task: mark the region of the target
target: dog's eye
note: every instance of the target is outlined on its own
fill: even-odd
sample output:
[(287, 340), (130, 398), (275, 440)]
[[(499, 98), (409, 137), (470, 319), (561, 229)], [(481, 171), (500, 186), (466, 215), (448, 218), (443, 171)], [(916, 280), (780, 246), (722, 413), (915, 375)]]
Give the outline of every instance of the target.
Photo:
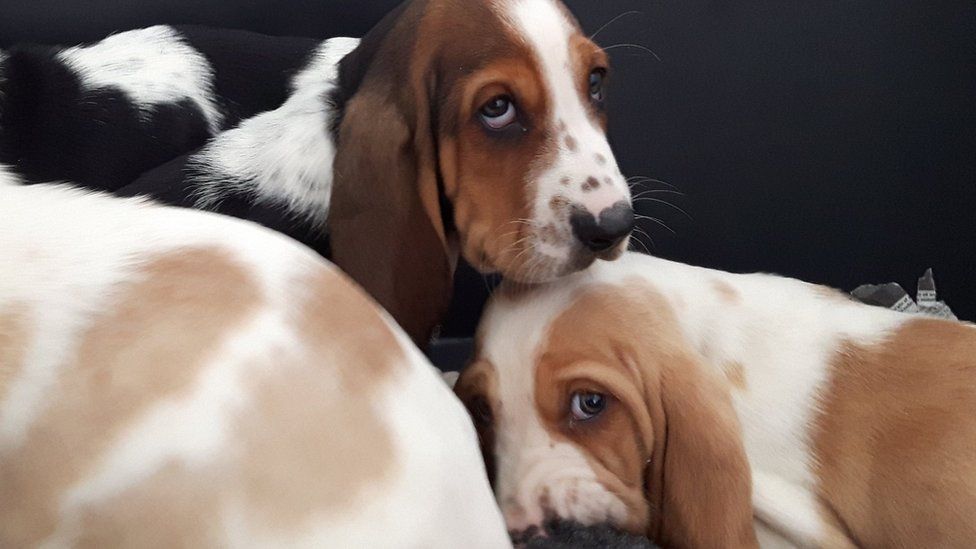
[(575, 420), (584, 421), (591, 419), (603, 412), (607, 404), (607, 399), (605, 395), (591, 392), (578, 392), (573, 394), (571, 401), (571, 412)]
[(592, 100), (599, 103), (604, 101), (604, 86), (606, 75), (606, 71), (603, 69), (596, 69), (589, 74), (589, 92)]
[(494, 98), (489, 101), (481, 108), (480, 113), (481, 118), (485, 125), (494, 130), (501, 130), (515, 122), (517, 117), (517, 113), (515, 105), (510, 97), (502, 95)]
[(603, 101), (604, 83), (607, 72), (603, 69), (595, 69), (590, 73), (588, 82), (590, 95), (596, 101)]

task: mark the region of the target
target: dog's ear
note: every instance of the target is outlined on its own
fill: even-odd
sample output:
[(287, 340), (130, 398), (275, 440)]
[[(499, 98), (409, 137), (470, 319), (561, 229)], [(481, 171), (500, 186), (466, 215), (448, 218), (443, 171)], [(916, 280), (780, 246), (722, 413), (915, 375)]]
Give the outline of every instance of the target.
[(697, 359), (690, 357), (672, 357), (661, 369), (660, 385), (650, 393), (660, 396), (652, 399), (651, 417), (656, 418), (655, 431), (658, 436), (646, 475), (648, 496), (652, 510), (649, 536), (666, 547), (724, 548), (758, 547), (753, 521), (751, 497), (751, 475), (737, 419), (728, 394), (717, 381), (707, 374)]
[(334, 180), (329, 219), (330, 236), (334, 262), (376, 299), (419, 345), (425, 345), (449, 303), (457, 253), (445, 224), (441, 207), (436, 144), (432, 122), (428, 67), (413, 59), (419, 15), (407, 2), (378, 25), (340, 65), (339, 87), (332, 97), (337, 109), (336, 129), (338, 149), (334, 166)]

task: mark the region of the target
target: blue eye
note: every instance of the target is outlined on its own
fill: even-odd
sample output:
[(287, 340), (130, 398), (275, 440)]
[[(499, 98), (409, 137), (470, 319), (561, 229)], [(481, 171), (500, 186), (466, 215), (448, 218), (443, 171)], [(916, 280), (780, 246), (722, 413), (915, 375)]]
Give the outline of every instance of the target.
[(607, 399), (605, 395), (599, 393), (589, 392), (577, 392), (572, 395), (571, 402), (571, 412), (575, 420), (584, 421), (594, 418), (605, 410), (607, 403)]
[(517, 111), (514, 103), (510, 97), (502, 95), (492, 99), (480, 109), (480, 115), (484, 123), (492, 129), (499, 130), (511, 125), (517, 119)]
[(592, 99), (597, 102), (602, 102), (604, 99), (604, 86), (606, 75), (606, 71), (603, 69), (596, 69), (589, 74), (589, 92)]

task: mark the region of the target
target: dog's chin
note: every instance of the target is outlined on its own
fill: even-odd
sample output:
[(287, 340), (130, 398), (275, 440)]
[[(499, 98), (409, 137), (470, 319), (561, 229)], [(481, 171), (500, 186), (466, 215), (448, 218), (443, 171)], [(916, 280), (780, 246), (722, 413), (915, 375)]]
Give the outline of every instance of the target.
[(614, 261), (620, 258), (626, 251), (629, 247), (630, 238), (627, 238), (618, 245), (597, 255), (598, 259), (606, 261)]
[(543, 529), (537, 527), (524, 532), (512, 532), (512, 540), (515, 547), (530, 549), (651, 549), (657, 547), (645, 536), (625, 532), (609, 524), (586, 525), (566, 520), (554, 520), (548, 522)]

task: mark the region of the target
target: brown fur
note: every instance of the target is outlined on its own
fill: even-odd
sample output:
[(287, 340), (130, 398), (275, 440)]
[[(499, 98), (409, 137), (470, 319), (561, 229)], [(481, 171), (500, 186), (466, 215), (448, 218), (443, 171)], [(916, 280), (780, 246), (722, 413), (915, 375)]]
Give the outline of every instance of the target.
[[(261, 296), (255, 283), (243, 269), (231, 259), (214, 250), (196, 249), (163, 255), (141, 269), (140, 279), (121, 291), (108, 311), (95, 318), (81, 336), (76, 360), (61, 374), (57, 384), (45, 398), (47, 406), (33, 424), (23, 445), (2, 456), (0, 467), (0, 501), (19, 503), (15, 505), (0, 505), (0, 546), (17, 547), (31, 545), (51, 534), (57, 519), (55, 501), (66, 488), (85, 476), (114, 438), (149, 405), (187, 388), (212, 351), (212, 343), (230, 332), (261, 304)], [(192, 277), (194, 284), (182, 283)]]
[[(536, 390), (534, 398), (541, 417), (551, 435), (580, 447), (603, 486), (617, 496), (629, 509), (628, 519), (619, 527), (644, 534), (665, 547), (756, 547), (751, 501), (751, 476), (725, 382), (710, 375), (695, 352), (683, 341), (673, 314), (664, 298), (637, 283), (624, 286), (601, 286), (584, 291), (551, 325), (535, 365)], [(584, 423), (572, 421), (568, 404), (574, 392), (586, 390), (612, 395), (611, 403), (598, 418)], [(476, 397), (487, 398), (491, 367), (483, 362), (459, 379), (459, 395), (469, 404)], [(520, 288), (512, 291), (531, 293), (531, 289)], [(646, 338), (645, 333), (655, 333), (658, 337)]]
[(0, 312), (0, 402), (4, 397), (10, 382), (23, 366), (24, 355), (27, 351), (31, 335), (28, 329), (27, 308), (12, 303), (4, 306), (4, 310)]
[[(299, 531), (313, 516), (342, 512), (368, 489), (393, 472), (394, 448), (387, 427), (375, 413), (372, 395), (406, 358), (395, 335), (361, 291), (333, 270), (319, 270), (305, 285), (291, 328), (301, 344), (276, 351), (273, 369), (257, 365), (245, 388), (251, 400), (231, 422), (226, 444), (214, 461), (189, 467), (173, 462), (118, 496), (87, 507), (77, 522), (80, 547), (151, 546), (165, 539), (168, 546), (207, 546), (219, 540), (227, 502), (236, 502), (246, 522), (259, 525), (270, 533)], [(216, 350), (215, 345), (262, 306), (259, 288), (242, 268), (217, 251), (193, 250), (164, 256), (146, 266), (139, 281), (122, 291), (107, 315), (96, 318), (84, 336), (78, 359), (60, 378), (47, 410), (37, 421), (24, 445), (0, 459), (0, 498), (18, 505), (0, 506), (0, 546), (27, 546), (52, 534), (56, 520), (54, 505), (67, 489), (87, 475), (126, 426), (164, 398), (177, 396), (198, 380), (200, 369)]]
[[(525, 253), (527, 223), (533, 165), (544, 165), (555, 152), (556, 129), (540, 122), (549, 119), (548, 94), (536, 61), (524, 42), (502, 21), (489, 0), (413, 0), (367, 36), (342, 65), (358, 64), (363, 76), (356, 92), (347, 104), (339, 130), (330, 217), (333, 257), (336, 263), (381, 303), (419, 344), (424, 344), (447, 307), (451, 293), (453, 271), (460, 254), (478, 269), (518, 279), (540, 265), (532, 253)], [(476, 114), (481, 105), (499, 94), (513, 94), (527, 123), (524, 134), (501, 137), (487, 134)], [(587, 57), (578, 63), (580, 86), (585, 86), (590, 61), (604, 54), (580, 33), (573, 44)], [(439, 193), (448, 199), (450, 210), (443, 210)]]
[(896, 332), (887, 342), (873, 347), (848, 343), (837, 355), (833, 364), (834, 377), (822, 395), (823, 410), (813, 442), (822, 501), (854, 543), (862, 547), (973, 547), (976, 543), (976, 420), (976, 329), (967, 325), (934, 320), (912, 320)]
[(741, 296), (735, 288), (723, 280), (716, 279), (712, 281), (712, 286), (719, 295), (722, 300), (729, 304), (734, 304), (741, 301)]

